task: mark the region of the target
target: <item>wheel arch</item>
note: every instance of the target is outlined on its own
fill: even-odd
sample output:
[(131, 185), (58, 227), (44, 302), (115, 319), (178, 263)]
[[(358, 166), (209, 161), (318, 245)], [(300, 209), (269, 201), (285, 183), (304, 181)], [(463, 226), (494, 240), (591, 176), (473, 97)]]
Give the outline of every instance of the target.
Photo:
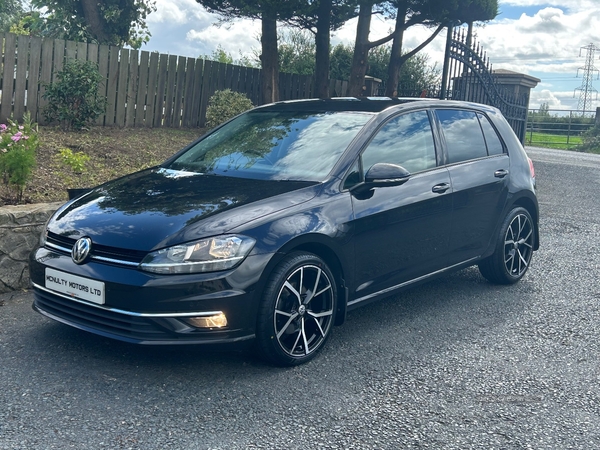
[(317, 233), (299, 236), (283, 245), (269, 262), (265, 268), (263, 278), (260, 283), (260, 290), (262, 291), (272, 272), (283, 259), (288, 255), (295, 252), (306, 252), (316, 255), (324, 261), (333, 273), (337, 286), (338, 294), (338, 298), (336, 310), (336, 319), (333, 325), (341, 325), (345, 322), (348, 297), (348, 290), (346, 284), (346, 278), (350, 269), (343, 263), (338, 251), (334, 249), (335, 245), (331, 242), (331, 238)]
[(528, 211), (532, 218), (534, 223), (535, 229), (535, 235), (534, 250), (538, 250), (540, 245), (539, 234), (539, 210), (537, 205), (531, 198), (524, 196), (517, 199), (513, 204), (511, 208), (518, 207), (523, 207)]
[[(539, 211), (537, 202), (534, 197), (532, 198), (525, 194), (521, 194), (518, 198), (510, 198), (505, 205), (503, 211), (502, 215), (495, 228), (492, 236), (496, 236), (500, 229), (502, 221), (514, 208), (519, 207), (525, 208), (530, 214), (534, 224), (535, 233), (534, 250), (538, 250), (540, 245), (539, 234)], [(486, 250), (482, 254), (480, 259), (484, 259), (490, 256), (494, 251), (495, 247), (493, 238), (491, 239)]]

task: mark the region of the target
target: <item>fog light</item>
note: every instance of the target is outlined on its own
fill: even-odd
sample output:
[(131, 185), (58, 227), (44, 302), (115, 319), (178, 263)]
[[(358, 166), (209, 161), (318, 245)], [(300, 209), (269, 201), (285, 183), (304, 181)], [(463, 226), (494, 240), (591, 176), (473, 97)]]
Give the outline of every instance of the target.
[(197, 328), (221, 328), (227, 326), (227, 320), (225, 314), (220, 311), (218, 314), (210, 316), (200, 317), (196, 317), (186, 318), (186, 321), (191, 325)]

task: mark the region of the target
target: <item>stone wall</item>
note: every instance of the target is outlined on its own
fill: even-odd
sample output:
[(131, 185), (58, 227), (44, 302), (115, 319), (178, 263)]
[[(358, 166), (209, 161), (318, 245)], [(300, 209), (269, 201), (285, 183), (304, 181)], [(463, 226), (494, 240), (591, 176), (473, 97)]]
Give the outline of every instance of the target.
[(44, 224), (52, 213), (62, 204), (53, 202), (52, 204), (41, 204), (0, 207), (0, 294), (29, 287), (28, 260), (29, 254), (37, 243)]

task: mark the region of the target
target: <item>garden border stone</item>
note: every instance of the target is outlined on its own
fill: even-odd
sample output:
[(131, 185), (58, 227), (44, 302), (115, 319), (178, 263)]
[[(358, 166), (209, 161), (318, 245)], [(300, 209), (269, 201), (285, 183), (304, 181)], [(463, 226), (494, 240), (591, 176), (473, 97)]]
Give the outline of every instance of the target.
[(28, 259), (31, 252), (39, 240), (39, 236), (47, 219), (64, 203), (62, 202), (44, 204), (32, 204), (0, 207), (0, 294), (27, 288), (29, 287)]

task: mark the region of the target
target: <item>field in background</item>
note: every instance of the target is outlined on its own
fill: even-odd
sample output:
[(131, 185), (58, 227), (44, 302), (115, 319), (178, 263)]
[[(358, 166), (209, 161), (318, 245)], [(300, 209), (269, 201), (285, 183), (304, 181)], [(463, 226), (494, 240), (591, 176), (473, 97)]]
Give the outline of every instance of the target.
[(556, 149), (575, 150), (578, 146), (582, 144), (582, 135), (595, 125), (596, 119), (596, 111), (552, 110), (545, 108), (541, 108), (537, 110), (529, 110), (528, 115), (525, 137), (525, 145)]
[(554, 134), (535, 132), (528, 132), (525, 138), (525, 145), (530, 146), (548, 148), (568, 150), (572, 150), (576, 147), (582, 144), (581, 136), (560, 135)]

